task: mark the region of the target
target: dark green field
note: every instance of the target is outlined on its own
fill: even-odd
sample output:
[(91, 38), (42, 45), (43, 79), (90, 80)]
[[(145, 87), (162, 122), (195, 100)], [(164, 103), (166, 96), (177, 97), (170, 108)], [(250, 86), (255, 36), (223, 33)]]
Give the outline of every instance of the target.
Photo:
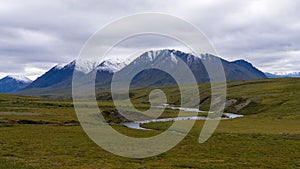
[[(224, 111), (246, 115), (241, 118), (221, 121), (214, 135), (206, 143), (198, 144), (198, 138), (204, 121), (197, 121), (187, 137), (178, 145), (171, 150), (155, 157), (143, 159), (132, 159), (120, 157), (105, 151), (90, 140), (79, 125), (71, 101), (63, 100), (57, 100), (0, 94), (0, 168), (120, 168), (286, 168), (295, 169), (300, 168), (300, 79), (264, 79), (266, 80), (229, 82), (227, 100), (235, 101)], [(167, 129), (171, 122), (143, 124), (144, 127), (155, 129), (151, 131), (144, 131), (131, 129), (118, 125), (122, 120), (116, 115), (108, 93), (98, 94), (99, 104), (104, 111), (107, 119), (115, 129), (130, 136), (141, 137), (150, 137)], [(132, 90), (132, 101), (138, 109), (144, 110), (149, 106), (147, 102), (148, 92), (152, 89)], [(210, 102), (209, 84), (199, 84), (201, 95), (200, 109), (207, 109)], [(176, 91), (177, 87), (167, 87), (162, 89), (168, 94), (168, 101), (172, 104), (178, 104), (180, 97)], [(160, 117), (171, 117), (176, 116), (177, 112), (168, 110)]]

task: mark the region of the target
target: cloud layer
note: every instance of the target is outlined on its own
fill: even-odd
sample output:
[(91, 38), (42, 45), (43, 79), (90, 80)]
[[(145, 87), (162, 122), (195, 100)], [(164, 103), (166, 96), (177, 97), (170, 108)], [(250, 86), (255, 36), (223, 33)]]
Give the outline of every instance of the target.
[[(221, 57), (229, 60), (246, 59), (262, 70), (270, 72), (287, 72), (300, 71), (300, 11), (300, 2), (293, 0), (280, 1), (268, 0), (254, 0), (248, 1), (226, 0), (197, 1), (189, 0), (185, 1), (175, 0), (158, 1), (148, 0), (143, 1), (135, 0), (124, 1), (118, 0), (107, 0), (99, 1), (93, 0), (81, 1), (69, 0), (63, 1), (57, 0), (47, 1), (29, 0), (25, 3), (20, 0), (13, 1), (0, 1), (0, 77), (10, 74), (24, 74), (33, 79), (40, 75), (57, 63), (66, 63), (75, 59), (87, 39), (97, 30), (112, 21), (124, 16), (141, 12), (159, 12), (173, 15), (184, 19), (192, 23), (204, 32), (214, 45)], [(160, 38), (145, 42), (138, 40), (129, 43), (137, 50), (145, 46), (156, 48), (166, 40)]]

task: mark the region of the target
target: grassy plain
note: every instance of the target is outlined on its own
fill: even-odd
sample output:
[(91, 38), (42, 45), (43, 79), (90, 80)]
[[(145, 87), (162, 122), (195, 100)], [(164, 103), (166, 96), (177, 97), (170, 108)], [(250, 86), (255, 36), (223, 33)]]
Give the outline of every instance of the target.
[[(225, 111), (246, 115), (242, 118), (225, 120), (221, 121), (214, 135), (206, 142), (202, 144), (198, 143), (199, 134), (204, 121), (197, 121), (192, 129), (182, 142), (171, 150), (155, 157), (143, 159), (131, 159), (117, 156), (105, 151), (91, 141), (78, 124), (72, 102), (67, 100), (55, 100), (24, 96), (0, 94), (0, 168), (102, 168), (285, 168), (296, 169), (300, 167), (300, 79), (263, 79), (265, 80), (228, 82), (227, 100), (234, 99), (235, 103), (227, 107)], [(148, 137), (158, 134), (167, 129), (171, 122), (143, 124), (144, 127), (155, 129), (151, 131), (132, 130), (117, 124), (121, 121), (106, 113), (107, 118), (115, 129), (130, 136), (141, 137)], [(147, 100), (150, 89), (132, 90), (132, 101), (138, 109), (144, 110), (149, 107)], [(200, 109), (207, 109), (210, 102), (209, 84), (200, 84), (201, 98)], [(108, 113), (115, 111), (109, 96), (106, 92), (98, 95), (100, 107)], [(167, 87), (162, 89), (167, 93), (169, 103), (178, 105), (180, 96), (177, 91), (176, 87)], [(178, 111), (168, 110), (160, 117), (172, 117), (177, 115)], [(237, 111), (237, 107), (250, 99), (249, 104)]]

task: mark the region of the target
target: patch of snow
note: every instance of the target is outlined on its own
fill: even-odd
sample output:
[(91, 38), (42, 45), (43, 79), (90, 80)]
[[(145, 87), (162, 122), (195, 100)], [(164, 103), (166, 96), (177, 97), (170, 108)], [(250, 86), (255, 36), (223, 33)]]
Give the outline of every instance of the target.
[(114, 73), (120, 70), (130, 63), (128, 60), (117, 58), (112, 58), (114, 59), (108, 58), (106, 58), (101, 61), (87, 60), (80, 60), (74, 61), (64, 67), (73, 65), (76, 63), (75, 69), (86, 74), (87, 74), (93, 71), (94, 70), (101, 70), (108, 71)]
[[(75, 70), (76, 68), (76, 70), (87, 74), (94, 70), (101, 70), (108, 71), (114, 73), (119, 71), (131, 63), (135, 64), (136, 63), (136, 59), (124, 58), (106, 58), (100, 61), (86, 60), (74, 61), (66, 65), (64, 64), (59, 64), (54, 68), (61, 69), (62, 69), (68, 66), (74, 66), (76, 62)], [(170, 58), (172, 62), (177, 64), (178, 60), (177, 55), (181, 53), (187, 55), (188, 59), (188, 64), (189, 64), (194, 61), (193, 57), (197, 57), (199, 55), (195, 56), (191, 53), (186, 53), (176, 50), (163, 49), (161, 50), (152, 50), (144, 53), (136, 58), (145, 59), (151, 62), (153, 62), (156, 58), (157, 57), (172, 57)], [(201, 54), (201, 59), (208, 60), (213, 60), (214, 58), (212, 55), (208, 54)]]
[(178, 62), (177, 57), (176, 59), (177, 56), (175, 54), (171, 53), (171, 61), (177, 64)]
[(87, 74), (96, 69), (99, 64), (97, 61), (89, 60), (79, 60), (75, 61), (74, 63), (74, 61), (69, 64), (70, 66), (73, 62), (73, 64), (76, 63), (75, 70), (82, 72), (86, 74)]
[(158, 56), (165, 57), (169, 55), (171, 53), (169, 53), (170, 51), (166, 49), (162, 49), (164, 50), (153, 50), (146, 52), (143, 54), (141, 55), (144, 56), (144, 59), (147, 59), (151, 62), (153, 62)]
[(288, 75), (290, 73), (288, 72), (274, 72), (271, 74), (278, 75)]
[(300, 76), (300, 72), (276, 72), (272, 73), (272, 74), (280, 76), (287, 76), (294, 77), (292, 76), (296, 77)]
[(23, 82), (28, 83), (32, 82), (32, 80), (23, 75), (9, 75), (8, 77), (16, 80), (19, 81)]
[(153, 51), (149, 51), (148, 53), (147, 51), (147, 54), (151, 62), (154, 60), (154, 55)]
[(97, 68), (97, 70), (101, 70), (108, 71), (112, 73), (114, 73), (120, 70), (126, 66), (127, 64), (123, 61), (119, 59), (114, 59), (116, 60), (106, 60), (101, 63)]
[(64, 68), (67, 64), (57, 64), (55, 67), (55, 68), (60, 70), (60, 69)]

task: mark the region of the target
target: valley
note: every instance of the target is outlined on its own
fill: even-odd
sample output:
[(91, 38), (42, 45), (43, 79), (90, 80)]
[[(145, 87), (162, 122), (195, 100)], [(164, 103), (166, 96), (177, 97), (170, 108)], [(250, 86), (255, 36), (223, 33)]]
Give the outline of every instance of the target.
[[(227, 95), (227, 105), (225, 112), (244, 115), (243, 117), (224, 120), (221, 121), (216, 131), (208, 141), (202, 144), (198, 144), (198, 138), (204, 121), (196, 121), (194, 126), (182, 142), (171, 150), (160, 155), (144, 159), (132, 159), (116, 156), (104, 150), (91, 141), (82, 129), (78, 122), (72, 101), (68, 99), (56, 99), (6, 94), (0, 94), (0, 168), (106, 168), (287, 168), (294, 169), (300, 167), (300, 122), (300, 79), (264, 79), (228, 82)], [(97, 93), (98, 105), (108, 123), (117, 131), (132, 137), (149, 137), (154, 136), (166, 130), (173, 122), (161, 122), (141, 124), (141, 127), (152, 130), (138, 130), (128, 128), (120, 124), (127, 121), (115, 110), (109, 92)], [(151, 90), (158, 88), (165, 92), (170, 105), (180, 105), (180, 97), (177, 86), (169, 87), (152, 87), (140, 89), (130, 89), (130, 95), (131, 101), (138, 110), (145, 110), (149, 109), (148, 95)], [(210, 86), (207, 82), (199, 84), (200, 97), (199, 110), (208, 110), (210, 103)], [(177, 117), (178, 110), (167, 109), (158, 118), (165, 118)], [(197, 116), (206, 116), (206, 112), (199, 112)]]

